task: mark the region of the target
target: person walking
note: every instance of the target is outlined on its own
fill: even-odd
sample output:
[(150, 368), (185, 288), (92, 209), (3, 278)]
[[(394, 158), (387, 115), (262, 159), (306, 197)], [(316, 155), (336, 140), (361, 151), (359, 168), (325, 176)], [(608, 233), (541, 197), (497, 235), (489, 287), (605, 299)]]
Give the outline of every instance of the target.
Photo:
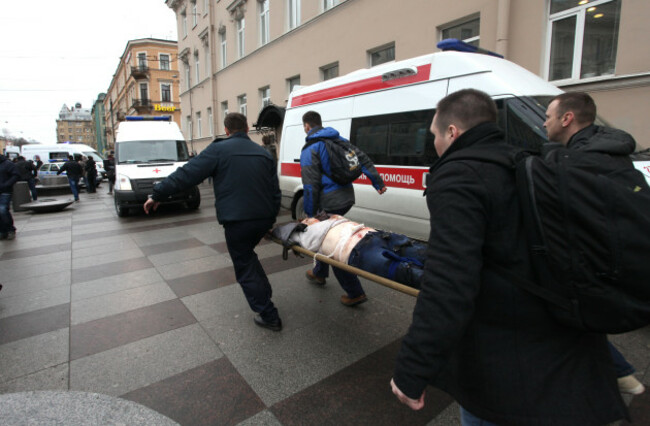
[(109, 185), (108, 195), (113, 193), (113, 189), (115, 182), (116, 177), (115, 174), (115, 159), (113, 153), (109, 153), (106, 160), (104, 160), (104, 167), (107, 174), (107, 178)]
[(20, 175), (14, 163), (6, 158), (4, 155), (0, 154), (0, 240), (14, 240), (16, 231), (10, 209), (14, 184), (20, 179)]
[(272, 288), (254, 249), (266, 233), (272, 228), (280, 208), (281, 195), (276, 170), (276, 163), (267, 151), (248, 137), (248, 126), (246, 117), (239, 113), (230, 113), (223, 119), (227, 138), (217, 139), (198, 155), (153, 187), (153, 193), (143, 206), (147, 214), (156, 209), (168, 196), (198, 184), (207, 178), (212, 176), (217, 218), (224, 228), (227, 248), (233, 263), (237, 281), (241, 286), (250, 308), (258, 314), (253, 319), (256, 325), (275, 331), (282, 330), (282, 323), (277, 309), (271, 300)]
[[(597, 108), (593, 99), (589, 94), (582, 92), (572, 92), (559, 95), (553, 98), (549, 104), (546, 113), (546, 120), (544, 124), (549, 140), (561, 144), (569, 149), (598, 152), (606, 154), (620, 162), (622, 168), (634, 168), (633, 163), (629, 156), (635, 151), (636, 142), (630, 134), (622, 130), (594, 124), (597, 112)], [(645, 392), (645, 386), (634, 377), (635, 369), (625, 358), (615, 346), (610, 342), (609, 347), (613, 362), (616, 368), (619, 388), (620, 392), (636, 395)]]
[(86, 161), (85, 167), (87, 187), (86, 189), (88, 193), (96, 193), (96, 180), (97, 174), (96, 163), (93, 157), (91, 155)]
[(489, 95), (471, 88), (449, 94), (438, 103), (431, 127), (439, 160), (432, 166), (426, 192), (431, 227), (421, 289), (414, 309), (412, 323), (402, 342), (390, 386), (399, 401), (416, 410), (424, 406), (425, 388), (429, 383), (450, 394), (460, 405), (462, 424), (491, 426), (598, 425), (610, 423), (627, 416), (627, 409), (618, 390), (605, 334), (586, 332), (560, 324), (549, 314), (544, 300), (525, 291), (497, 272), (491, 265), (499, 265), (529, 280), (533, 279), (531, 259), (517, 194), (513, 170), (480, 158), (501, 157), (506, 164), (519, 149), (507, 144), (497, 122), (497, 108)]
[(83, 171), (80, 164), (70, 155), (65, 163), (59, 168), (58, 175), (65, 171), (68, 179), (70, 188), (76, 202), (80, 201), (79, 200), (79, 181), (82, 175)]
[[(302, 150), (300, 158), (301, 172), (303, 187), (303, 202), (305, 214), (310, 218), (322, 211), (329, 214), (345, 215), (355, 203), (354, 184), (340, 185), (332, 180), (330, 170), (330, 160), (324, 139), (339, 140), (345, 143), (349, 143), (347, 139), (342, 138), (337, 130), (331, 127), (323, 127), (320, 113), (313, 111), (308, 111), (302, 116), (303, 127), (306, 134), (306, 143)], [(340, 299), (342, 304), (352, 307), (367, 301), (367, 296), (357, 276), (338, 268), (332, 267), (334, 274), (346, 294), (342, 295)], [(370, 180), (373, 186), (379, 194), (385, 193), (387, 189), (381, 177), (366, 154), (359, 152), (358, 156), (362, 166), (362, 171)], [(315, 261), (314, 269), (306, 271), (306, 276), (309, 281), (319, 285), (325, 285), (326, 279), (329, 275), (329, 265), (323, 262)]]
[(37, 195), (36, 184), (35, 177), (36, 179), (37, 172), (36, 168), (33, 162), (26, 160), (23, 156), (19, 156), (15, 165), (21, 177), (19, 181), (25, 181), (28, 185), (30, 190), (31, 196), (33, 201), (36, 201), (38, 197)]

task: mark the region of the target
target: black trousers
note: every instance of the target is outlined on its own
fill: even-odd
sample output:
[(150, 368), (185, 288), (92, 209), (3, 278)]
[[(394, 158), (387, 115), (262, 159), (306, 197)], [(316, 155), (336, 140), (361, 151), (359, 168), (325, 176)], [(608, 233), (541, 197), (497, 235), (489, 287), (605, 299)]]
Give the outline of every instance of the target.
[(224, 227), (227, 247), (234, 266), (236, 278), (241, 287), (252, 310), (260, 314), (264, 320), (273, 321), (278, 319), (278, 312), (271, 300), (272, 294), (272, 289), (265, 272), (254, 250), (256, 246), (275, 221), (275, 217), (267, 219), (252, 220), (224, 223)]

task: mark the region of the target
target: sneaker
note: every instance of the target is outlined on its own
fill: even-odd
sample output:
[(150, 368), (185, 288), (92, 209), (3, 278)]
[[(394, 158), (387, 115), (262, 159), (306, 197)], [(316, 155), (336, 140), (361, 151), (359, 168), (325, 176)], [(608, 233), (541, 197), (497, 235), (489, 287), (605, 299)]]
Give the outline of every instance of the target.
[(7, 238), (5, 239), (10, 240), (14, 240), (16, 235), (15, 232), (16, 231), (9, 231), (7, 234)]
[(354, 298), (351, 298), (346, 295), (341, 296), (340, 300), (342, 304), (346, 306), (351, 307), (361, 304), (367, 301), (368, 300), (367, 295), (363, 294), (359, 296)]
[(324, 278), (319, 277), (313, 274), (312, 270), (308, 270), (306, 273), (306, 276), (309, 281), (315, 284), (322, 286), (326, 284), (326, 279)]
[(254, 320), (255, 324), (261, 327), (266, 328), (273, 331), (281, 331), (282, 329), (282, 322), (280, 318), (279, 318), (275, 321), (267, 321), (262, 318), (259, 314), (254, 317)]
[(617, 379), (618, 382), (619, 392), (634, 395), (638, 395), (644, 393), (645, 389), (644, 385), (637, 380), (632, 374), (627, 376), (621, 377)]

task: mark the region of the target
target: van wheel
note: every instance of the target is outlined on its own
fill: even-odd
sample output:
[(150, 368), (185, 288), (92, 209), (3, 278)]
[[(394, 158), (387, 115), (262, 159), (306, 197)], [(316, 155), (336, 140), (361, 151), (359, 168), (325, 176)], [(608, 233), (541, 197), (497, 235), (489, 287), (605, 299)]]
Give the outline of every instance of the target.
[(296, 201), (294, 214), (296, 218), (296, 220), (301, 221), (307, 217), (304, 210), (304, 197), (300, 195), (300, 198)]
[(200, 195), (200, 191), (195, 187), (193, 191), (192, 199), (186, 202), (188, 209), (193, 210), (195, 210), (199, 208), (201, 201)]
[(114, 202), (116, 213), (118, 217), (127, 217), (129, 213), (129, 209), (119, 204), (116, 197), (114, 197)]

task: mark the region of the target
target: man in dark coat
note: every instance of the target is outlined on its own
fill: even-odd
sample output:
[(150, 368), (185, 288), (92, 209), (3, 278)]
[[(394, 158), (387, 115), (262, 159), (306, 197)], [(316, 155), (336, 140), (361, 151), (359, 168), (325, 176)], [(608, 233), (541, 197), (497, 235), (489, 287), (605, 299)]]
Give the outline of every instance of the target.
[(68, 161), (63, 164), (57, 173), (59, 176), (62, 172), (66, 172), (70, 187), (75, 201), (79, 202), (79, 181), (83, 174), (83, 170), (80, 164), (75, 160), (73, 156), (68, 156)]
[(37, 174), (37, 169), (32, 161), (27, 161), (23, 156), (19, 156), (15, 165), (21, 177), (19, 181), (24, 181), (28, 183), (32, 198), (35, 202), (37, 199), (37, 194), (35, 178)]
[[(618, 162), (622, 168), (634, 168), (630, 155), (635, 151), (636, 143), (633, 137), (625, 131), (608, 127), (595, 125), (597, 110), (595, 102), (589, 94), (582, 92), (572, 92), (559, 95), (553, 98), (547, 107), (545, 125), (549, 140), (564, 145), (569, 149), (607, 154)], [(609, 346), (616, 370), (619, 388), (620, 392), (637, 395), (644, 392), (646, 387), (633, 376), (635, 369), (625, 358), (611, 342)]]
[(431, 384), (449, 393), (459, 402), (463, 426), (482, 420), (503, 426), (550, 425), (600, 425), (609, 423), (626, 416), (626, 408), (617, 389), (615, 375), (604, 334), (582, 332), (559, 324), (548, 313), (543, 300), (521, 289), (493, 270), (489, 265), (497, 264), (520, 276), (533, 280), (530, 260), (517, 197), (514, 172), (501, 165), (472, 158), (472, 152), (488, 151), (508, 159), (516, 148), (504, 143), (504, 136), (496, 124), (496, 106), (487, 94), (469, 89), (453, 93), (440, 101), (430, 130), (435, 134), (435, 146), (440, 158), (432, 168), (426, 194), (431, 226), (425, 270), (410, 329), (402, 342), (391, 386), (398, 399), (413, 409), (423, 408), (425, 386)]
[(14, 184), (20, 179), (20, 175), (14, 163), (6, 158), (4, 155), (0, 154), (0, 240), (9, 239), (14, 239), (16, 230), (10, 210), (10, 206), (12, 198), (13, 188)]
[(89, 156), (85, 164), (85, 168), (87, 184), (87, 188), (86, 189), (88, 193), (96, 193), (96, 178), (97, 176), (96, 163), (93, 157)]
[(276, 169), (276, 163), (267, 151), (248, 137), (248, 127), (246, 117), (238, 113), (230, 113), (225, 117), (224, 124), (228, 138), (216, 140), (198, 155), (154, 187), (152, 196), (145, 202), (144, 209), (147, 214), (156, 208), (166, 197), (198, 184), (210, 176), (213, 180), (217, 218), (224, 227), (227, 247), (234, 266), (237, 281), (241, 286), (251, 309), (258, 314), (253, 318), (256, 325), (276, 331), (282, 330), (282, 323), (276, 308), (271, 300), (272, 288), (254, 249), (261, 239), (271, 228), (279, 211), (281, 196)]

